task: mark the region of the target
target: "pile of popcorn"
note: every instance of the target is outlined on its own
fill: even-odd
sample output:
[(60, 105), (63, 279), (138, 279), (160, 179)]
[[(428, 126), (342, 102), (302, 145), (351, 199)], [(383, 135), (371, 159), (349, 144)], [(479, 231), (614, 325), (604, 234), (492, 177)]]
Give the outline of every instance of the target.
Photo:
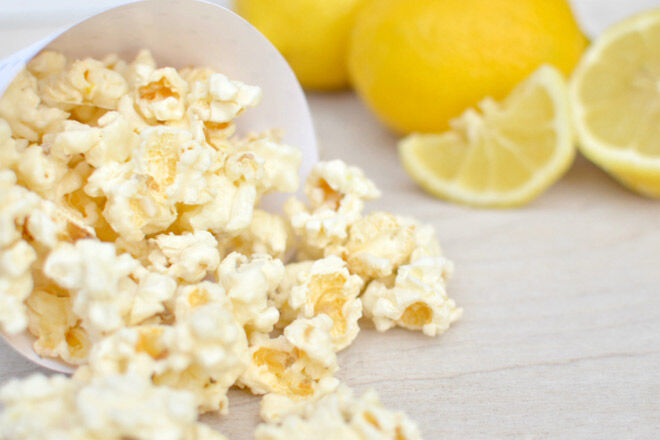
[(435, 336), (446, 330), (462, 313), (445, 292), (453, 264), (442, 256), (433, 229), (412, 219), (383, 212), (363, 213), (365, 203), (381, 194), (361, 170), (337, 160), (317, 164), (304, 184), (305, 201), (293, 197), (284, 205), (284, 217), (258, 209), (261, 198), (271, 192), (297, 192), (301, 152), (281, 142), (277, 131), (237, 136), (234, 121), (244, 110), (259, 104), (261, 89), (236, 81), (207, 68), (158, 68), (149, 51), (141, 51), (130, 64), (113, 55), (101, 59), (68, 60), (58, 52), (46, 51), (34, 58), (12, 83), (0, 101), (0, 328), (9, 335), (29, 331), (35, 338), (34, 349), (40, 356), (57, 358), (78, 367), (73, 378), (36, 376), (8, 383), (1, 391), (0, 438), (224, 439), (220, 434), (197, 421), (198, 412), (228, 412), (227, 390), (234, 385), (261, 396), (263, 424), (255, 431), (257, 440), (326, 438), (349, 439), (420, 439), (418, 428), (406, 415), (383, 409), (373, 391), (358, 398), (333, 376), (338, 369), (337, 353), (355, 341), (363, 314), (381, 331), (397, 326)]

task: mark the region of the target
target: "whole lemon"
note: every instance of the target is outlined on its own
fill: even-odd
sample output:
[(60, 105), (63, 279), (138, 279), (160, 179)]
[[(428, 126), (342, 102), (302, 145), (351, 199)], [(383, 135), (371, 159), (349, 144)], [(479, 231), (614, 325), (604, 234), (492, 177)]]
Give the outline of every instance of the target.
[(439, 132), (448, 128), (448, 121), (487, 96), (501, 99), (543, 63), (553, 64), (567, 75), (573, 70), (588, 42), (580, 30), (566, 0), (373, 0), (362, 7), (356, 19), (349, 46), (348, 66), (356, 90), (377, 115), (389, 126), (399, 132)]
[(363, 0), (234, 0), (237, 12), (264, 34), (278, 49), (288, 61), (303, 86), (308, 89), (325, 90), (341, 89), (349, 84), (346, 63), (348, 41), (356, 13)]

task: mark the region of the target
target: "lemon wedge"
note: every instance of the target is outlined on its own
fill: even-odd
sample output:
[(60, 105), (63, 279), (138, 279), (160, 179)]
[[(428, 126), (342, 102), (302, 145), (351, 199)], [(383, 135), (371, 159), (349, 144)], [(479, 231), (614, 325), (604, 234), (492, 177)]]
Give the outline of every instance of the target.
[(471, 108), (450, 123), (451, 130), (441, 134), (413, 134), (400, 142), (399, 151), (402, 162), (409, 175), (428, 192), (439, 197), (469, 205), (487, 207), (510, 207), (524, 204), (532, 200), (548, 188), (562, 176), (570, 166), (575, 155), (566, 85), (562, 75), (556, 68), (547, 65), (541, 67), (526, 80), (517, 86), (506, 99), (500, 102), (487, 98), (479, 104), (480, 111)]
[(569, 94), (580, 150), (591, 160), (631, 189), (651, 197), (660, 197), (660, 9), (632, 17), (606, 30), (588, 51), (576, 70), (569, 88)]

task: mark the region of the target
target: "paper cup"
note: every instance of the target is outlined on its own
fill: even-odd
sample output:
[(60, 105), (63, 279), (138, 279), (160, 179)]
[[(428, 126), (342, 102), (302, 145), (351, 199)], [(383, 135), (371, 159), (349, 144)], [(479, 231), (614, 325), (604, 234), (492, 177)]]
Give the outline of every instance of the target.
[[(258, 107), (246, 110), (237, 120), (237, 132), (260, 131), (275, 128), (282, 130), (285, 142), (302, 150), (301, 182), (318, 159), (315, 132), (304, 94), (294, 74), (284, 59), (262, 34), (236, 14), (218, 5), (201, 0), (144, 0), (110, 9), (80, 21), (0, 61), (0, 96), (31, 58), (44, 48), (55, 49), (70, 57), (102, 57), (113, 52), (128, 60), (132, 59), (140, 49), (149, 48), (159, 65), (182, 67), (191, 65), (212, 67), (230, 77), (262, 88), (264, 98)], [(11, 346), (28, 359), (44, 367), (55, 371), (69, 373), (73, 371), (72, 367), (58, 360), (41, 358), (32, 349), (33, 338), (29, 334), (3, 335)], [(261, 204), (271, 211), (279, 211), (284, 195), (272, 195)]]

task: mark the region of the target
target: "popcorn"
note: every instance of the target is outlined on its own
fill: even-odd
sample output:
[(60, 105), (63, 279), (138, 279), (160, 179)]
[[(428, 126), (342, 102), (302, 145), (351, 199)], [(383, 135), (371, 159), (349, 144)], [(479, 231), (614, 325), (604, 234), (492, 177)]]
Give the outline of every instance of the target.
[(131, 292), (133, 297), (128, 316), (124, 318), (128, 325), (136, 325), (144, 322), (153, 317), (166, 311), (165, 304), (175, 296), (177, 285), (175, 279), (169, 276), (153, 272), (142, 267), (138, 267), (130, 276), (134, 283), (127, 283)]
[(336, 160), (328, 162), (322, 162), (315, 165), (305, 185), (305, 192), (310, 204), (309, 208), (296, 198), (292, 198), (285, 204), (284, 209), (296, 234), (301, 238), (303, 250), (307, 256), (316, 258), (322, 255), (325, 249), (331, 245), (335, 246), (340, 244), (348, 237), (348, 228), (360, 218), (365, 200), (371, 200), (379, 197), (380, 193), (372, 182), (365, 177), (362, 171), (357, 168), (347, 166), (343, 161)]
[(406, 262), (415, 248), (415, 226), (404, 219), (384, 212), (375, 212), (357, 221), (350, 227), (348, 240), (345, 245), (341, 247), (341, 252), (351, 272), (359, 275), (364, 279), (385, 277), (394, 273), (397, 267)]
[(232, 252), (235, 251), (248, 256), (255, 254), (268, 254), (275, 258), (282, 259), (285, 257), (288, 250), (290, 239), (288, 224), (280, 215), (272, 214), (262, 210), (254, 209), (252, 220), (248, 227), (239, 231), (235, 234), (225, 234), (217, 236), (221, 255), (227, 255)]
[(61, 123), (68, 117), (68, 113), (60, 109), (44, 104), (37, 92), (37, 79), (29, 72), (25, 70), (18, 74), (9, 86), (0, 100), (0, 117), (6, 120), (10, 126), (15, 137), (25, 139), (32, 142), (38, 142), (43, 134), (56, 131)]
[(404, 413), (391, 411), (382, 406), (375, 391), (370, 390), (357, 399), (346, 385), (341, 385), (333, 392), (299, 410), (300, 414), (291, 414), (278, 424), (262, 424), (258, 426), (255, 435), (255, 440), (290, 440), (318, 438), (329, 439), (345, 439), (420, 440), (421, 436), (417, 427)]
[(249, 151), (255, 153), (269, 165), (264, 168), (264, 175), (260, 182), (262, 186), (266, 188), (265, 192), (275, 191), (292, 193), (298, 189), (299, 183), (298, 172), (302, 159), (302, 154), (298, 149), (279, 142), (274, 132), (266, 132), (265, 134), (249, 137), (238, 145), (238, 151)]
[(109, 162), (115, 162), (122, 163), (128, 160), (132, 152), (139, 147), (139, 137), (120, 113), (112, 111), (106, 113), (96, 121), (99, 127), (95, 127), (75, 121), (64, 121), (61, 132), (44, 136), (44, 144), (52, 155), (58, 158), (67, 160), (78, 154), (83, 154), (87, 163), (96, 169)]
[(48, 198), (57, 199), (59, 195), (75, 190), (78, 182), (72, 182), (74, 187), (68, 188), (62, 188), (62, 184), (70, 183), (65, 181), (65, 176), (70, 175), (76, 172), (70, 170), (66, 162), (46, 153), (41, 146), (31, 145), (22, 152), (17, 167), (17, 174), (20, 184), (27, 187), (41, 195)]
[(253, 184), (241, 183), (237, 185), (225, 175), (212, 175), (208, 181), (208, 185), (216, 191), (214, 199), (205, 204), (184, 210), (180, 218), (180, 226), (185, 230), (208, 230), (218, 233), (227, 232), (231, 233), (239, 231), (249, 226), (252, 220), (254, 207), (257, 202), (257, 193), (256, 188)]
[(366, 316), (372, 319), (379, 331), (385, 331), (396, 325), (413, 330), (420, 330), (428, 336), (436, 336), (449, 328), (450, 324), (457, 320), (462, 315), (462, 309), (456, 307), (455, 302), (447, 297), (445, 290), (446, 282), (453, 270), (453, 264), (449, 261), (442, 257), (424, 257), (410, 264), (400, 267), (396, 276), (394, 287), (389, 288), (379, 281), (374, 281), (370, 283), (362, 297)]
[(295, 285), (290, 288), (286, 305), (282, 305), (283, 313), (287, 310), (289, 318), (292, 315), (310, 318), (324, 314), (332, 319), (331, 338), (336, 352), (345, 348), (356, 338), (359, 331), (358, 321), (362, 314), (362, 304), (358, 296), (364, 283), (359, 276), (350, 274), (344, 261), (334, 256), (315, 261), (311, 266), (297, 272)]
[(188, 85), (174, 68), (168, 67), (156, 69), (147, 74), (140, 72), (146, 77), (137, 79), (135, 94), (135, 100), (137, 107), (145, 118), (158, 121), (174, 121), (179, 120), (183, 117), (186, 105), (185, 100), (188, 89)]
[(225, 414), (227, 410), (226, 392), (246, 367), (247, 338), (231, 312), (231, 306), (222, 288), (215, 283), (203, 282), (196, 285), (184, 286), (177, 294), (175, 310), (176, 322), (172, 325), (146, 325), (130, 328), (123, 328), (94, 345), (90, 354), (88, 366), (78, 369), (77, 376), (84, 379), (128, 373), (152, 379), (155, 384), (188, 390), (195, 395), (195, 404), (199, 406), (201, 411), (219, 410)]
[(260, 415), (263, 420), (267, 422), (277, 422), (290, 415), (302, 415), (308, 407), (329, 394), (335, 392), (340, 384), (340, 381), (334, 377), (324, 377), (319, 382), (314, 394), (302, 400), (297, 399), (281, 394), (268, 393), (263, 396), (260, 403)]
[(279, 318), (279, 311), (268, 302), (269, 293), (275, 290), (284, 276), (284, 267), (282, 262), (267, 255), (256, 254), (249, 258), (235, 251), (225, 258), (220, 265), (217, 272), (217, 279), (222, 283), (233, 306), (233, 313), (240, 325), (245, 328), (247, 333), (257, 332), (270, 333)]
[(77, 365), (85, 362), (91, 345), (87, 332), (80, 325), (80, 319), (73, 313), (71, 296), (59, 296), (57, 289), (50, 289), (54, 291), (36, 290), (27, 298), (29, 330), (36, 338), (33, 347), (36, 353), (42, 356), (60, 358), (70, 364)]
[(104, 109), (116, 109), (118, 100), (128, 92), (128, 84), (121, 74), (108, 68), (100, 61), (89, 58), (81, 60), (75, 60), (67, 68), (45, 78), (40, 83), (39, 94), (45, 103), (54, 106), (62, 105), (68, 111), (74, 106), (80, 106), (85, 105), (98, 107)]
[(84, 328), (91, 333), (104, 333), (116, 330), (124, 326), (124, 316), (129, 312), (132, 302), (132, 294), (120, 285), (138, 266), (138, 262), (128, 255), (117, 256), (113, 245), (92, 240), (80, 240), (74, 245), (62, 243), (48, 256), (44, 268), (44, 273), (61, 287), (74, 292), (73, 311), (82, 318)]
[(0, 171), (0, 324), (4, 331), (13, 334), (23, 331), (27, 325), (26, 309), (23, 303), (33, 288), (33, 280), (30, 267), (36, 259), (35, 251), (22, 238), (22, 230), (29, 214), (38, 207), (39, 199), (35, 194), (16, 184), (16, 177), (12, 171)]
[(217, 247), (217, 240), (208, 231), (198, 231), (193, 233), (187, 232), (180, 235), (170, 234), (161, 234), (149, 240), (151, 250), (148, 257), (152, 269), (189, 283), (195, 283), (200, 281), (209, 273), (215, 271), (220, 262), (220, 256)]
[(23, 301), (30, 293), (33, 287), (33, 281), (30, 269), (31, 264), (36, 260), (35, 251), (24, 240), (19, 240), (10, 246), (0, 250), (0, 323), (5, 331), (11, 334), (19, 333), (25, 329), (27, 325), (26, 313)]
[(28, 142), (24, 139), (17, 139), (13, 138), (11, 128), (5, 120), (0, 118), (0, 163), (6, 168), (15, 170), (18, 163), (23, 153), (28, 146)]
[(330, 335), (332, 320), (326, 315), (320, 315), (311, 319), (299, 319), (288, 325), (284, 330), (284, 334), (274, 339), (260, 333), (251, 336), (249, 354), (250, 361), (246, 370), (239, 378), (238, 385), (242, 387), (248, 387), (253, 394), (274, 393), (284, 395), (295, 400), (307, 399), (314, 395), (319, 389), (321, 381), (325, 378), (331, 377), (338, 368), (336, 357)]
[(11, 381), (0, 390), (0, 398), (4, 408), (0, 416), (0, 437), (16, 440), (43, 438), (72, 439), (96, 439), (119, 440), (125, 439), (148, 440), (152, 439), (173, 440), (223, 440), (225, 437), (197, 422), (197, 413), (194, 408), (194, 397), (188, 392), (153, 386), (148, 380), (135, 376), (115, 376), (93, 380), (87, 383), (60, 375), (50, 376), (34, 375), (24, 379)]
[[(0, 325), (7, 334), (30, 330), (36, 353), (78, 366), (74, 379), (36, 377), (8, 385), (0, 394), (6, 409), (0, 416), (0, 438), (221, 439), (221, 435), (195, 422), (198, 411), (228, 412), (227, 392), (234, 384), (263, 396), (261, 414), (270, 424), (259, 427), (256, 439), (338, 438), (345, 439), (419, 439), (417, 428), (402, 414), (385, 410), (371, 392), (358, 399), (333, 376), (338, 368), (336, 353), (356, 339), (363, 310), (381, 332), (396, 325), (434, 335), (446, 330), (462, 311), (445, 294), (452, 263), (443, 258), (433, 229), (411, 219), (381, 212), (363, 215), (364, 205), (381, 194), (361, 170), (338, 160), (316, 164), (304, 186), (307, 203), (292, 197), (284, 206), (285, 217), (257, 209), (262, 197), (274, 191), (294, 193), (298, 190), (301, 152), (283, 143), (277, 130), (237, 136), (235, 118), (262, 98), (260, 89), (229, 78), (207, 67), (158, 67), (150, 52), (142, 50), (130, 64), (112, 53), (102, 59), (67, 60), (60, 52), (43, 51), (18, 75), (0, 101)], [(284, 258), (296, 257), (285, 266)]]
[(247, 85), (239, 81), (233, 81), (219, 73), (212, 73), (207, 76), (200, 77), (190, 84), (190, 91), (187, 96), (188, 106), (187, 111), (194, 115), (201, 120), (205, 122), (223, 123), (230, 122), (246, 108), (258, 105), (261, 98), (261, 90), (257, 87)]
[(64, 55), (58, 52), (50, 50), (44, 50), (27, 63), (26, 69), (38, 79), (41, 79), (58, 74), (65, 69), (67, 61)]
[(146, 179), (146, 183), (151, 191), (163, 194), (170, 203), (199, 204), (205, 203), (211, 199), (208, 183), (204, 175), (207, 171), (212, 171), (216, 161), (216, 152), (211, 148), (195, 142), (189, 132), (173, 128), (163, 127), (144, 129), (141, 133), (141, 143), (133, 158), (137, 173)]
[(84, 190), (90, 197), (106, 197), (107, 199), (103, 212), (103, 216), (115, 232), (129, 241), (138, 241), (143, 239), (145, 235), (165, 231), (176, 219), (177, 214), (174, 206), (166, 200), (162, 194), (149, 190), (146, 180), (137, 175), (133, 172), (134, 168), (129, 164), (110, 163), (97, 169), (89, 178)]
[(76, 213), (55, 204), (46, 200), (41, 200), (37, 209), (34, 209), (26, 218), (23, 232), (26, 239), (37, 249), (43, 252), (46, 252), (54, 248), (61, 242), (73, 243), (80, 239), (89, 238), (93, 238), (95, 234), (94, 230), (85, 224), (83, 220)]
[(176, 286), (175, 282), (167, 277), (149, 272), (140, 267), (139, 263), (128, 254), (116, 255), (116, 249), (112, 244), (86, 239), (77, 241), (74, 245), (62, 242), (49, 254), (44, 266), (44, 273), (61, 287), (71, 291), (73, 300), (73, 311), (81, 320), (81, 325), (93, 339), (97, 339), (104, 334), (115, 331), (127, 325), (135, 325), (164, 310), (163, 302), (173, 297)]

